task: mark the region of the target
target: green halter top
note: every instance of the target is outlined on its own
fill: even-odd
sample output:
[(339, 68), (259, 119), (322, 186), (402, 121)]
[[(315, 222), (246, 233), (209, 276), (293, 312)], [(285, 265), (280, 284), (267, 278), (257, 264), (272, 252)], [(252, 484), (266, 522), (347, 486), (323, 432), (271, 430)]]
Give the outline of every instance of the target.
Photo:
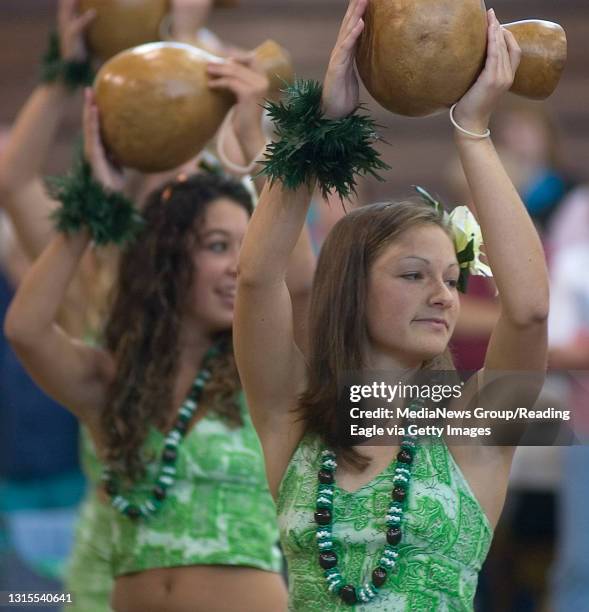
[[(93, 508), (92, 522), (87, 525), (94, 530), (93, 537), (103, 540), (103, 549), (109, 550), (111, 573), (115, 576), (156, 568), (205, 564), (245, 566), (279, 572), (281, 567), (274, 503), (268, 490), (260, 444), (241, 393), (240, 404), (243, 426), (231, 428), (223, 417), (211, 410), (189, 431), (178, 450), (177, 477), (158, 513), (145, 520), (132, 521), (104, 502)], [(153, 428), (149, 432), (145, 447), (147, 456), (160, 457), (165, 435)], [(153, 486), (157, 464), (148, 464), (145, 477), (132, 489), (143, 500)], [(95, 479), (97, 464), (87, 458), (87, 470)]]
[(67, 608), (68, 612), (111, 612), (110, 599), (113, 588), (112, 564), (112, 549), (110, 531), (110, 508), (99, 499), (98, 489), (101, 485), (102, 466), (98, 459), (90, 436), (86, 428), (82, 427), (80, 439), (80, 456), (82, 468), (87, 480), (87, 495), (79, 510), (73, 548), (68, 562), (64, 590), (73, 594), (73, 604)]
[[(404, 535), (396, 568), (375, 599), (367, 604), (357, 604), (353, 609), (364, 612), (460, 612), (472, 611), (479, 570), (488, 553), (493, 533), (490, 524), (448, 448), (444, 443), (420, 441), (414, 461), (407, 509), (404, 518)], [(280, 535), (289, 570), (289, 610), (300, 612), (334, 612), (351, 608), (329, 592), (318, 559), (314, 515), (322, 444), (318, 436), (308, 434), (300, 443), (291, 460), (279, 489), (277, 506)], [(335, 486), (334, 509), (334, 534), (340, 570), (350, 584), (362, 584), (368, 580), (382, 553), (386, 531), (385, 518), (392, 490), (393, 460), (390, 466), (369, 483), (351, 494)]]

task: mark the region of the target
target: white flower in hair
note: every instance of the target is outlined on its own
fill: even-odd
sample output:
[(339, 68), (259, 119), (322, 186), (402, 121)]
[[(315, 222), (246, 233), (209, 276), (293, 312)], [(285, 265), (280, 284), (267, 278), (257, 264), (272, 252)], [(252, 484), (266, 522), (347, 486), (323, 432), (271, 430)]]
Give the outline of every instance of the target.
[(488, 277), (492, 277), (491, 267), (481, 261), (483, 239), (480, 227), (476, 219), (467, 206), (457, 206), (448, 214), (441, 203), (434, 198), (423, 187), (413, 186), (425, 202), (431, 205), (442, 218), (444, 222), (451, 231), (453, 238), (457, 259), (460, 266), (460, 276), (458, 286), (459, 291), (465, 292), (467, 280), (470, 274)]
[(453, 235), (455, 248), (461, 268), (466, 268), (470, 274), (478, 275), (488, 277), (492, 277), (492, 272), (489, 266), (480, 260), (482, 254), (483, 239), (480, 227), (474, 216), (467, 206), (458, 206), (449, 213), (444, 213), (444, 219), (450, 228)]

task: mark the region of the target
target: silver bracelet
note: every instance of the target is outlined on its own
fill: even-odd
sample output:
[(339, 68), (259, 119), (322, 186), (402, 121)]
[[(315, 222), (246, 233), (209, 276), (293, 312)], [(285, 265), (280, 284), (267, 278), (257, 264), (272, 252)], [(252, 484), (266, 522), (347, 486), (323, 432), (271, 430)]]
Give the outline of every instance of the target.
[(258, 164), (266, 150), (267, 143), (265, 143), (262, 149), (256, 157), (246, 166), (237, 165), (228, 159), (225, 150), (226, 133), (230, 127), (234, 114), (235, 107), (232, 107), (227, 114), (220, 129), (219, 129), (217, 137), (217, 151), (218, 157), (224, 167), (234, 174), (241, 175), (251, 174)]
[(490, 137), (491, 132), (489, 128), (486, 129), (484, 133), (481, 134), (469, 131), (459, 125), (456, 121), (454, 117), (454, 110), (458, 104), (456, 103), (451, 106), (449, 114), (451, 123), (454, 127), (461, 132), (473, 138), (478, 139), (484, 139)]

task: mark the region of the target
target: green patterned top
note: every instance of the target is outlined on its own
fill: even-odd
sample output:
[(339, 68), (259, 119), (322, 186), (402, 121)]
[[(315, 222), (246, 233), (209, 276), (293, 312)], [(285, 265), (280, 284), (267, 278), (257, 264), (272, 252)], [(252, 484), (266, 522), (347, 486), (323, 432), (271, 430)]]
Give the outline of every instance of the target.
[[(232, 428), (223, 417), (211, 410), (190, 430), (178, 448), (177, 477), (159, 511), (145, 520), (132, 521), (104, 503), (98, 513), (101, 517), (95, 524), (104, 526), (99, 537), (108, 539), (111, 556), (111, 569), (114, 576), (156, 568), (205, 564), (244, 566), (279, 572), (281, 567), (274, 503), (268, 490), (260, 444), (241, 394), (240, 401), (243, 426)], [(145, 477), (125, 495), (130, 499), (143, 500), (152, 489), (158, 466), (158, 461), (148, 464)], [(159, 430), (151, 428), (144, 448), (147, 456), (160, 457), (165, 437)], [(91, 473), (95, 471), (90, 462), (86, 467)]]
[(98, 489), (101, 484), (102, 465), (97, 458), (93, 443), (86, 428), (81, 426), (80, 446), (81, 464), (87, 480), (88, 492), (79, 510), (73, 547), (69, 558), (64, 587), (65, 591), (73, 594), (73, 604), (67, 606), (67, 612), (111, 612), (110, 599), (113, 588), (113, 581), (111, 563), (111, 539), (110, 528), (111, 508), (99, 500)]
[[(403, 521), (404, 533), (395, 570), (372, 602), (354, 606), (359, 612), (461, 612), (472, 611), (479, 570), (488, 553), (493, 533), (490, 524), (448, 448), (444, 443), (420, 441), (412, 468), (412, 476), (407, 508)], [(351, 608), (329, 592), (318, 559), (314, 515), (322, 444), (318, 436), (307, 435), (300, 443), (290, 462), (280, 487), (277, 504), (280, 535), (289, 570), (289, 610), (300, 612), (334, 612)], [(368, 581), (386, 542), (385, 518), (392, 490), (393, 462), (371, 482), (351, 494), (335, 485), (333, 529), (338, 565), (347, 583), (361, 585)]]

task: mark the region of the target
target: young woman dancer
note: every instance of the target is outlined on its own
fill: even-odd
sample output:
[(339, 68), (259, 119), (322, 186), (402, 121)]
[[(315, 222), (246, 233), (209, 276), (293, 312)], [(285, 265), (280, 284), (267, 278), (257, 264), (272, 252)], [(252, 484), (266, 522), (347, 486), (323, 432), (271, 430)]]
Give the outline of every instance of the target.
[[(400, 202), (361, 207), (339, 221), (328, 236), (319, 259), (311, 299), (308, 354), (304, 359), (293, 338), (290, 300), (285, 283), (286, 265), (305, 219), (313, 181), (292, 189), (274, 174), (274, 184), (266, 187), (248, 228), (240, 256), (234, 337), (239, 371), (264, 452), (270, 488), (277, 502), (281, 540), (289, 567), (289, 609), (303, 612), (337, 610), (356, 604), (358, 609), (387, 611), (472, 610), (478, 572), (484, 560), (504, 501), (514, 447), (450, 446), (406, 438), (400, 446), (343, 447), (338, 442), (337, 394), (344, 372), (363, 369), (408, 371), (440, 367), (458, 316), (459, 267), (449, 228), (430, 205)], [(542, 379), (546, 358), (547, 278), (542, 247), (525, 208), (504, 171), (485, 128), (500, 95), (509, 88), (521, 52), (490, 11), (488, 18), (488, 52), (483, 73), (455, 107), (455, 141), (474, 199), (486, 247), (501, 298), (501, 314), (491, 340), (479, 382), (494, 370), (531, 370)], [(353, 66), (354, 48), (363, 26), (362, 16), (368, 0), (351, 0), (326, 72), (321, 105), (324, 116), (336, 122), (358, 106), (358, 85)], [(268, 170), (278, 166), (270, 160)]]
[[(261, 449), (242, 399), (232, 355), (230, 335), (236, 280), (237, 255), (251, 211), (251, 197), (239, 183), (218, 177), (196, 176), (168, 183), (151, 197), (143, 213), (145, 226), (138, 240), (123, 253), (115, 300), (106, 328), (104, 349), (89, 346), (68, 336), (56, 323), (56, 313), (79, 262), (90, 241), (87, 231), (55, 237), (23, 281), (6, 317), (5, 331), (31, 375), (45, 391), (77, 415), (88, 429), (107, 469), (103, 472), (105, 491), (112, 498), (97, 509), (89, 529), (101, 536), (116, 579), (112, 603), (115, 611), (277, 611), (285, 608), (286, 597), (276, 545), (275, 509), (264, 478)], [(85, 111), (85, 143), (95, 178), (110, 192), (120, 187), (118, 174), (110, 167), (100, 145), (97, 112), (89, 96)], [(299, 262), (290, 280), (294, 291), (306, 285)]]
[[(56, 141), (60, 124), (66, 110), (76, 97), (76, 92), (82, 85), (81, 78), (73, 82), (53, 67), (53, 71), (48, 70), (46, 59), (40, 72), (47, 73), (31, 94), (16, 118), (0, 161), (0, 207), (6, 211), (15, 229), (17, 238), (30, 260), (37, 258), (54, 234), (50, 216), (57, 203), (48, 194), (43, 181), (44, 170)], [(262, 115), (260, 105), (268, 91), (268, 78), (236, 62), (229, 62), (225, 65), (211, 68), (211, 86), (216, 87), (231, 87), (238, 101), (234, 114), (235, 120), (225, 137), (225, 156), (236, 166), (248, 165), (259, 153), (265, 138), (261, 125)], [(68, 297), (62, 322), (69, 332), (76, 335), (95, 334), (100, 317), (104, 315), (105, 299), (111, 284), (114, 267), (104, 260), (114, 260), (109, 250), (89, 253), (100, 261), (96, 262), (89, 256), (83, 266), (89, 270), (88, 274), (79, 274)], [(78, 12), (78, 0), (59, 0), (56, 18), (56, 28), (60, 45), (58, 62), (62, 65), (83, 64), (92, 61), (84, 42), (85, 30), (94, 18), (94, 11)], [(134, 171), (125, 186), (125, 191), (138, 205), (142, 205), (146, 195), (179, 173), (180, 169), (166, 173), (146, 175)], [(172, 22), (181, 21), (191, 12), (198, 12), (194, 2), (178, 2), (173, 4)], [(194, 162), (192, 168), (184, 172), (190, 173), (198, 169)], [(92, 282), (87, 282), (86, 276), (92, 276)], [(220, 76), (225, 81), (217, 85)]]
[[(19, 114), (11, 133), (6, 153), (0, 161), (0, 182), (1, 206), (6, 208), (17, 230), (18, 236), (31, 259), (38, 257), (55, 233), (49, 218), (57, 203), (45, 192), (41, 174), (54, 142), (64, 106), (73, 96), (73, 86), (58, 75), (54, 81), (39, 84)], [(104, 612), (108, 610), (113, 584), (111, 561), (112, 540), (104, 535), (104, 508), (98, 494), (102, 467), (87, 436), (82, 437), (82, 461), (88, 482), (88, 497), (82, 506), (72, 554), (65, 577), (65, 590), (73, 594), (74, 600), (72, 611), (91, 612)], [(106, 249), (88, 248), (61, 306), (59, 322), (70, 335), (91, 341), (99, 342), (107, 306), (107, 302), (116, 274), (118, 251), (111, 247)], [(259, 152), (264, 135), (261, 129), (261, 104), (267, 88), (267, 78), (242, 65), (231, 63), (211, 75), (211, 83), (217, 86), (218, 76), (225, 78), (221, 86), (233, 88), (239, 101), (234, 116), (238, 118), (232, 139), (226, 139), (226, 155), (237, 164), (246, 164)], [(57, 26), (61, 48), (61, 59), (65, 62), (84, 62), (88, 57), (83, 40), (83, 31), (93, 17), (92, 11), (79, 16), (77, 9), (77, 0), (60, 0), (57, 18)], [(126, 192), (139, 204), (144, 204), (145, 194), (175, 176), (178, 172), (160, 176), (135, 176), (126, 186)], [(301, 303), (306, 302), (306, 289), (298, 295)], [(194, 172), (198, 168), (194, 165), (185, 172)]]

